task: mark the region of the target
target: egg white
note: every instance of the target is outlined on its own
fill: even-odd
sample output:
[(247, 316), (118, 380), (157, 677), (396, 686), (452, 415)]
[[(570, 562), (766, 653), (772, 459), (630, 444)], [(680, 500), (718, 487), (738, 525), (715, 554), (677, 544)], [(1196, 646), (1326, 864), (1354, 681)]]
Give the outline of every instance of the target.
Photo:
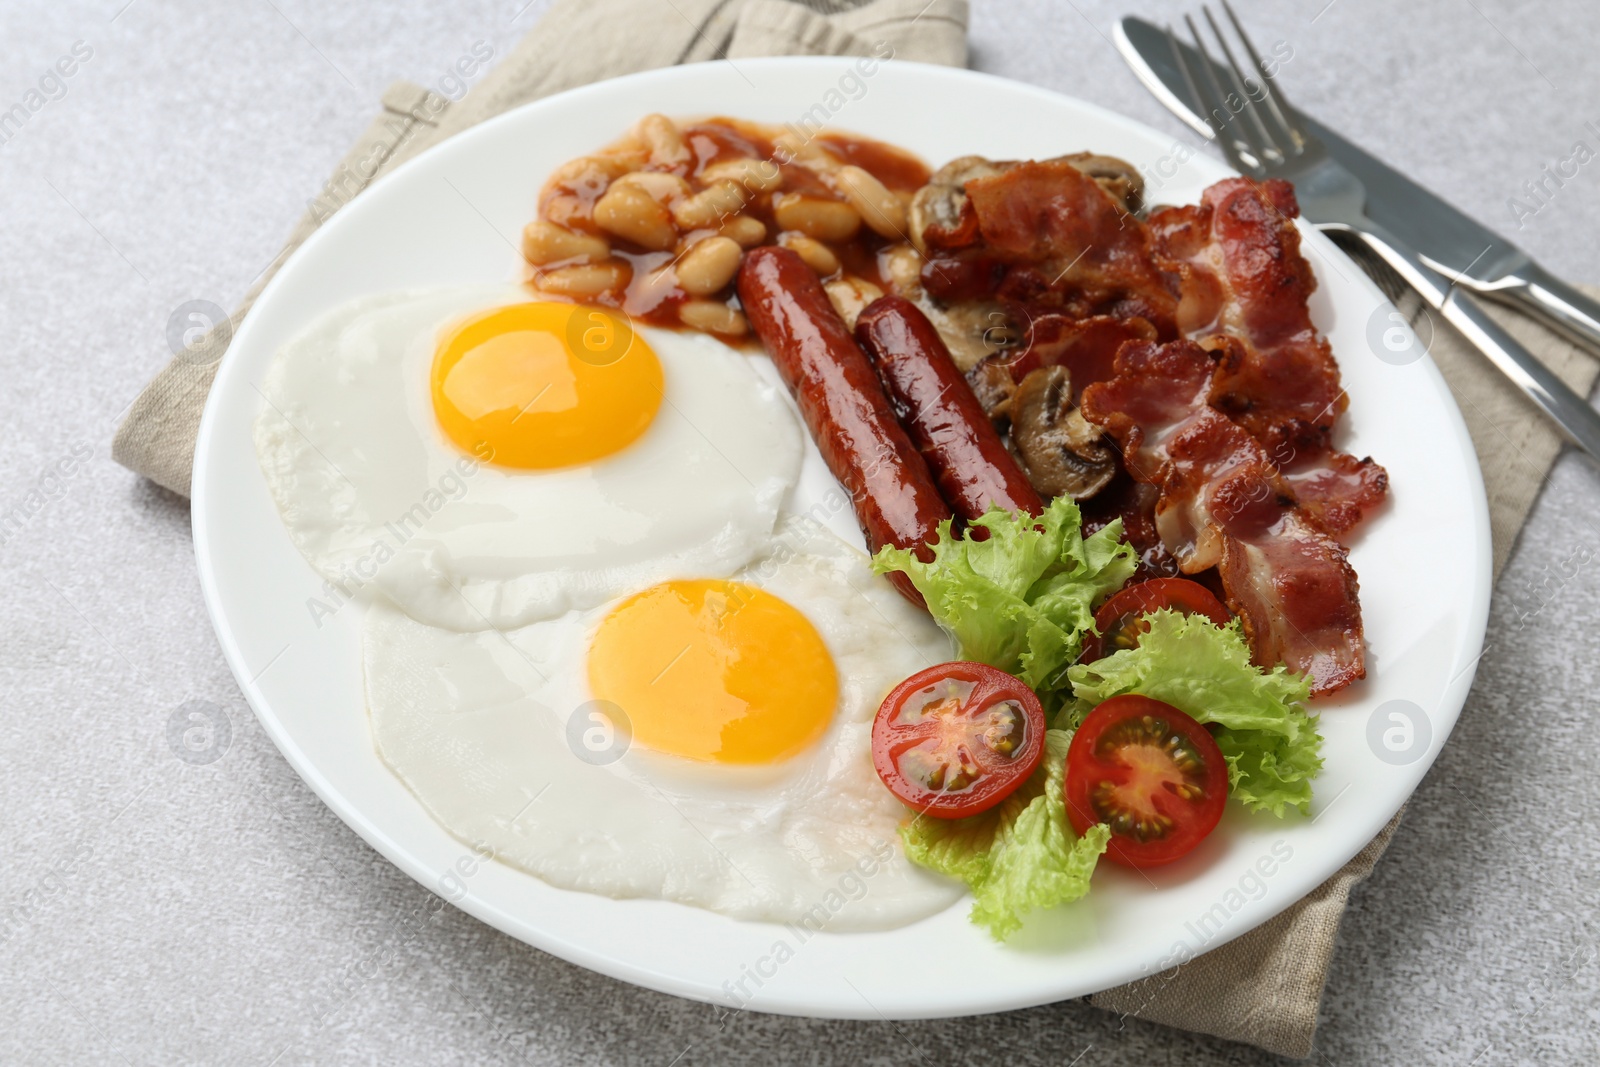
[(752, 367), (750, 358), (705, 335), (638, 328), (664, 368), (665, 398), (649, 430), (620, 452), (590, 464), (553, 471), (509, 470), (483, 463), (450, 443), (434, 419), (429, 388), (431, 363), (440, 332), (472, 313), (529, 299), (525, 289), (477, 286), (361, 297), (327, 313), (279, 350), (259, 387), (264, 403), (254, 431), (259, 462), (292, 539), (338, 598), (379, 590), (419, 621), (461, 631), (514, 627), (588, 607), (679, 573), (725, 577), (765, 550), (783, 498), (798, 476), (804, 439), (788, 400)]
[(459, 633), (428, 626), (379, 601), (367, 611), (363, 642), (367, 700), (377, 749), (384, 760), (444, 827), (468, 844), (560, 887), (622, 898), (660, 898), (740, 917), (834, 930), (880, 929), (903, 925), (944, 909), (960, 896), (960, 886), (913, 866), (904, 856), (896, 830), (909, 813), (878, 781), (870, 760), (870, 726), (883, 695), (905, 676), (951, 656), (950, 639), (870, 571), (866, 556), (805, 519), (786, 521), (769, 554), (735, 577), (761, 586), (795, 606), (815, 625), (836, 663), (841, 687), (837, 711), (823, 737), (807, 751), (777, 765), (753, 767), (697, 762), (629, 746), (616, 761), (600, 765), (579, 757), (587, 701), (585, 659), (589, 641), (610, 606), (506, 632)]

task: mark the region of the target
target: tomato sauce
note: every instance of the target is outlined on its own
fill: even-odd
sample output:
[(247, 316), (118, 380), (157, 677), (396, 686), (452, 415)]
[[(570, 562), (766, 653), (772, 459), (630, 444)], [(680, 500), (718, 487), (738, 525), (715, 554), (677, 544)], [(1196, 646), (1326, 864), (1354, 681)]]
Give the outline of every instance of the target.
[[(592, 156), (561, 167), (539, 196), (539, 218), (578, 233), (602, 236), (610, 243), (610, 261), (626, 265), (626, 285), (574, 299), (618, 309), (634, 319), (657, 327), (682, 328), (680, 309), (691, 299), (715, 299), (736, 313), (741, 308), (732, 282), (710, 298), (693, 298), (677, 284), (673, 267), (694, 242), (716, 234), (736, 216), (753, 219), (765, 228), (765, 237), (749, 247), (777, 243), (781, 229), (773, 212), (776, 199), (794, 193), (829, 201), (848, 202), (827, 174), (845, 164), (861, 167), (905, 201), (928, 181), (929, 169), (921, 159), (893, 145), (831, 131), (803, 140), (801, 130), (720, 117), (678, 125), (689, 159), (669, 165), (651, 161), (649, 148), (631, 134)], [(595, 207), (613, 180), (637, 171), (666, 172), (684, 179), (692, 196), (716, 184), (704, 177), (707, 167), (745, 159), (776, 167), (782, 181), (775, 190), (750, 191), (742, 208), (719, 219), (717, 226), (684, 231), (671, 251), (648, 250), (604, 230), (595, 222)], [(823, 242), (839, 261), (840, 269), (822, 280), (859, 279), (887, 292), (890, 288), (880, 253), (904, 238), (885, 239), (864, 224), (850, 239)], [(542, 272), (535, 269), (529, 280), (537, 288)], [(562, 299), (562, 294), (542, 291), (542, 295)]]

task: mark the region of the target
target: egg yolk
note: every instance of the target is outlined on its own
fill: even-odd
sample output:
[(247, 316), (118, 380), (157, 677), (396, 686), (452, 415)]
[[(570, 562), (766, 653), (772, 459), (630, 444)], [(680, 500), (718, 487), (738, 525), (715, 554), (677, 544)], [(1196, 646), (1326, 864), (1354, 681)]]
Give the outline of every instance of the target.
[(506, 306), (474, 316), (454, 328), (437, 347), (432, 367), (431, 392), (436, 419), (448, 438), (461, 449), (499, 466), (529, 469), (559, 468), (590, 462), (620, 451), (646, 431), (662, 403), (663, 377), (659, 359), (622, 317), (604, 309), (547, 302)]
[(654, 586), (626, 600), (604, 619), (591, 645), (588, 661), (589, 680), (595, 696), (618, 705), (630, 720), (634, 740), (652, 749), (691, 759), (739, 764), (773, 763), (797, 754), (825, 733), (838, 698), (838, 678), (831, 656), (814, 626), (789, 603), (747, 583), (717, 580), (677, 580)]

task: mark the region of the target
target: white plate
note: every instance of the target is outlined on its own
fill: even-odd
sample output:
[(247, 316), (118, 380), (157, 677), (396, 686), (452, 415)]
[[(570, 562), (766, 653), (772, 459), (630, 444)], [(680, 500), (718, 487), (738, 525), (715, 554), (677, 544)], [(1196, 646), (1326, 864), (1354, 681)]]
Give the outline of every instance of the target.
[[(1340, 444), (1389, 468), (1393, 502), (1362, 534), (1351, 555), (1361, 582), (1371, 678), (1321, 707), (1326, 760), (1310, 818), (1249, 817), (1237, 810), (1193, 857), (1146, 877), (1103, 864), (1085, 901), (1039, 916), (1004, 948), (967, 922), (965, 903), (908, 928), (872, 934), (818, 934), (803, 943), (783, 926), (747, 923), (667, 902), (623, 901), (559, 890), (499, 863), (484, 863), (434, 822), (375, 754), (363, 705), (356, 607), (316, 626), (306, 605), (322, 583), (289, 542), (251, 448), (251, 426), (261, 402), (255, 387), (276, 348), (323, 311), (362, 293), (519, 277), (517, 238), (552, 167), (612, 140), (645, 113), (720, 114), (784, 123), (831, 112), (829, 124), (911, 148), (935, 166), (964, 153), (1026, 159), (1086, 149), (1130, 159), (1147, 173), (1154, 202), (1191, 202), (1227, 169), (1167, 136), (1074, 99), (972, 72), (891, 62), (860, 78), (847, 58), (803, 58), (697, 64), (620, 78), (531, 104), (461, 134), (379, 181), (310, 238), (270, 283), (239, 330), (217, 377), (199, 434), (193, 489), (194, 539), (204, 594), (229, 663), (262, 724), (300, 776), (364, 839), (419, 882), (500, 930), (580, 965), (665, 992), (720, 1003), (738, 1003), (741, 978), (754, 1010), (853, 1018), (948, 1016), (1021, 1007), (1094, 992), (1161, 969), (1255, 928), (1323, 882), (1380, 830), (1409, 796), (1450, 732), (1468, 690), (1484, 632), (1490, 583), (1488, 511), (1473, 449), (1442, 379), (1427, 358), (1400, 366), (1376, 358), (1368, 326), (1388, 308), (1378, 291), (1327, 239), (1306, 228), (1304, 247), (1320, 281), (1312, 313), (1332, 341), (1351, 399)], [(1409, 701), (1421, 726), (1409, 735), (1390, 701)]]

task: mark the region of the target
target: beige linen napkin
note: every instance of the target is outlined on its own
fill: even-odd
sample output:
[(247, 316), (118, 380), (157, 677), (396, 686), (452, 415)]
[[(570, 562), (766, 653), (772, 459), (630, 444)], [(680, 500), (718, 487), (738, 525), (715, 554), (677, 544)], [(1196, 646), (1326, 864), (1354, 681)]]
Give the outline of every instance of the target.
[[(559, 91), (625, 73), (714, 58), (794, 54), (870, 55), (882, 41), (892, 45), (895, 58), (962, 66), (966, 59), (967, 0), (807, 0), (806, 6), (781, 0), (565, 0), (559, 0), (510, 55), (457, 105), (414, 85), (398, 82), (383, 95), (383, 112), (352, 147), (295, 227), (286, 246), (231, 316), (165, 367), (136, 400), (115, 438), (112, 455), (123, 465), (180, 494), (188, 495), (199, 419), (217, 367), (240, 320), (282, 261), (326, 219), (379, 175), (446, 137), (510, 108)], [(1168, 973), (1097, 994), (1090, 1001), (1104, 1009), (1300, 1057), (1310, 1054), (1324, 980), (1348, 894), (1371, 870), (1400, 820), (1398, 815), (1356, 858), (1320, 887), (1271, 922)], [(1402, 298), (1401, 310), (1410, 316), (1455, 393), (1478, 451), (1490, 500), (1497, 573), (1560, 447), (1558, 436), (1482, 360), (1442, 326), (1436, 333), (1414, 297)], [(1586, 394), (1597, 374), (1594, 361), (1526, 320), (1506, 314), (1504, 324), (1576, 389)]]

